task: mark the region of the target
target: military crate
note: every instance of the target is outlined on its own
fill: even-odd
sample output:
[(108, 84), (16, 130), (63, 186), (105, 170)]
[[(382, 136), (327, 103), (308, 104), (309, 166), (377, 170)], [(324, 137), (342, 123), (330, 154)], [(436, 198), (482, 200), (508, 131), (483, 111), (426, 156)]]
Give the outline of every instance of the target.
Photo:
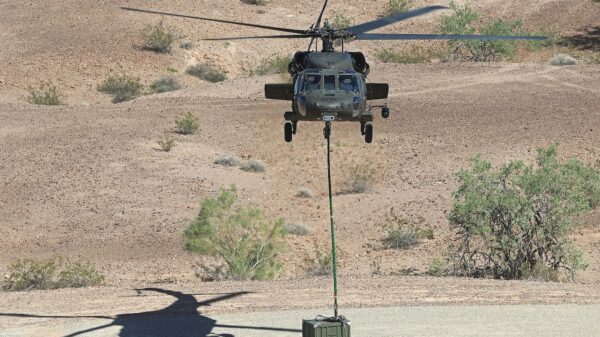
[(350, 322), (344, 319), (336, 321), (330, 320), (320, 320), (317, 319), (313, 320), (303, 320), (303, 324), (302, 329), (303, 332), (302, 337), (351, 337), (350, 328)]

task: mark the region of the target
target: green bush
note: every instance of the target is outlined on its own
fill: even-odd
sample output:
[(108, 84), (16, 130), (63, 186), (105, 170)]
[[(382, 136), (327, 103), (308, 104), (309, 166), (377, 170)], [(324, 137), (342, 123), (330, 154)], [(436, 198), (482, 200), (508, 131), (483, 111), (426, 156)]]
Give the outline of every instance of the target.
[(61, 101), (57, 92), (56, 86), (49, 84), (41, 84), (38, 91), (30, 87), (28, 88), (29, 94), (27, 101), (32, 104), (39, 105), (60, 105)]
[(433, 258), (428, 269), (427, 274), (431, 276), (432, 276), (440, 277), (446, 275), (448, 266), (448, 262), (442, 259), (438, 258)]
[(112, 75), (105, 80), (102, 84), (97, 87), (99, 91), (113, 96), (112, 103), (118, 103), (131, 100), (141, 95), (143, 91), (144, 86), (139, 82), (139, 78), (135, 78), (128, 75)]
[(95, 270), (93, 266), (87, 263), (65, 261), (61, 258), (52, 258), (46, 260), (28, 259), (17, 260), (8, 267), (8, 275), (5, 283), (3, 289), (9, 291), (19, 291), (48, 289), (95, 286), (101, 284), (103, 280), (103, 276)]
[(104, 277), (89, 263), (85, 262), (72, 262), (67, 260), (66, 264), (63, 269), (58, 275), (58, 279), (56, 283), (56, 288), (80, 288), (100, 285), (104, 281)]
[(215, 68), (209, 64), (205, 63), (203, 64), (199, 64), (191, 66), (186, 69), (186, 73), (189, 75), (194, 76), (207, 81), (215, 83), (223, 81), (227, 78), (225, 73)]
[(142, 36), (143, 42), (142, 47), (144, 50), (148, 50), (161, 53), (167, 53), (171, 51), (171, 45), (175, 39), (174, 34), (165, 26), (162, 19), (155, 24), (147, 24), (142, 32)]
[(175, 131), (180, 134), (187, 135), (193, 134), (197, 131), (199, 127), (198, 118), (191, 113), (192, 112), (188, 112), (182, 116), (176, 118), (176, 127)]
[(393, 49), (389, 48), (380, 49), (375, 55), (381, 62), (388, 63), (412, 64), (423, 63), (427, 60), (420, 48), (414, 46), (410, 52), (398, 51), (394, 51)]
[(163, 152), (169, 152), (175, 145), (175, 140), (172, 136), (166, 135), (157, 141), (157, 142)]
[(386, 249), (406, 249), (418, 244), (425, 239), (431, 240), (435, 237), (432, 229), (422, 229), (416, 224), (412, 224), (406, 219), (397, 215), (392, 207), (387, 215), (383, 226), (385, 230), (386, 234), (383, 240), (384, 245)]
[(352, 18), (344, 16), (343, 14), (336, 12), (334, 12), (331, 22), (331, 26), (336, 29), (343, 29), (348, 28), (353, 25), (353, 21)]
[(512, 161), (497, 169), (493, 169), (490, 163), (478, 157), (474, 158), (472, 169), (460, 171), (458, 175), (460, 185), (454, 196), (454, 203), (449, 216), (451, 227), (456, 231), (457, 241), (452, 258), (455, 274), (479, 277), (490, 277), (506, 279), (517, 279), (556, 274), (548, 279), (558, 279), (557, 274), (573, 278), (576, 271), (586, 267), (582, 254), (572, 244), (569, 238), (573, 225), (572, 218), (597, 206), (600, 201), (600, 173), (594, 168), (574, 159), (561, 163), (557, 160), (555, 146), (538, 150), (536, 165), (527, 165), (520, 161)]
[(177, 78), (169, 76), (165, 76), (167, 77), (162, 77), (154, 81), (150, 86), (153, 91), (157, 93), (161, 93), (173, 91), (181, 89), (181, 84)]
[(227, 267), (227, 276), (232, 279), (241, 280), (261, 280), (274, 278), (279, 272), (282, 266), (279, 260), (279, 255), (285, 248), (283, 223), (282, 219), (275, 221), (266, 220), (259, 209), (253, 208), (236, 206), (236, 189), (232, 187), (228, 189), (222, 189), (218, 198), (205, 198), (198, 215), (185, 231), (185, 248), (193, 252), (220, 257), (225, 263)]
[(289, 64), (292, 60), (292, 58), (288, 56), (275, 56), (275, 57), (263, 61), (261, 65), (259, 65), (256, 69), (251, 72), (251, 75), (255, 74), (262, 76), (262, 75), (277, 74), (287, 73)]
[[(481, 14), (473, 10), (469, 2), (460, 7), (453, 1), (449, 4), (454, 14), (443, 16), (441, 20), (441, 30), (443, 34), (472, 34), (479, 33), (485, 35), (513, 35), (524, 34), (522, 28), (522, 23), (520, 20), (510, 21), (505, 21), (501, 19), (493, 19), (482, 25), (479, 25)], [(517, 45), (517, 41), (488, 41), (466, 40), (452, 40), (448, 42), (453, 49), (455, 58), (479, 62), (498, 61), (505, 59), (513, 59), (516, 53)]]
[(411, 8), (413, 0), (388, 0), (385, 10), (384, 15), (388, 16), (398, 14), (407, 11)]

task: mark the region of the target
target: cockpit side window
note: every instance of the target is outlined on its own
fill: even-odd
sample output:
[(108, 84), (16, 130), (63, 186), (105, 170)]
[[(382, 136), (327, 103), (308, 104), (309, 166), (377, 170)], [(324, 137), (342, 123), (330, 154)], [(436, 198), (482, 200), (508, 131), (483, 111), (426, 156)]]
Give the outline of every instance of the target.
[(327, 91), (334, 91), (336, 90), (335, 81), (335, 75), (325, 75), (324, 78), (324, 90)]
[(355, 75), (339, 75), (339, 84), (338, 86), (340, 91), (343, 91), (358, 92), (358, 86), (357, 79)]
[(305, 91), (320, 90), (321, 88), (321, 75), (319, 74), (309, 74), (304, 76), (303, 85), (303, 90)]

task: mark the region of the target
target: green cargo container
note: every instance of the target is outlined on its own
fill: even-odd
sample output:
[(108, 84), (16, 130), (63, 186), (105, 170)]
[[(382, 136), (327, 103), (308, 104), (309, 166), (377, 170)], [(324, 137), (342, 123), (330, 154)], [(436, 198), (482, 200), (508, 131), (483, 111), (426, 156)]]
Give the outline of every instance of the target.
[(315, 320), (303, 320), (303, 325), (302, 329), (303, 333), (302, 337), (351, 337), (350, 330), (350, 322), (345, 319), (341, 321)]

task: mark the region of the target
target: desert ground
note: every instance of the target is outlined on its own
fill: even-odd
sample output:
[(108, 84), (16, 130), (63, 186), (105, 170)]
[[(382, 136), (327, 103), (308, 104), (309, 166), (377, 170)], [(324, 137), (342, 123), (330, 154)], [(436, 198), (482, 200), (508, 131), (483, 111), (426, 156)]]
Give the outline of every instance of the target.
[[(283, 142), (283, 115), (290, 103), (264, 100), (263, 84), (286, 81), (281, 75), (247, 76), (260, 60), (305, 49), (306, 41), (233, 41), (229, 44), (201, 39), (262, 33), (254, 29), (173, 18), (164, 19), (183, 38), (193, 42), (192, 50), (180, 49), (178, 41), (169, 55), (140, 50), (140, 31), (157, 17), (120, 11), (119, 6), (140, 7), (303, 29), (312, 23), (323, 3), (272, 0), (265, 7), (248, 5), (236, 0), (218, 1), (33, 1), (0, 1), (0, 273), (6, 274), (8, 265), (16, 259), (59, 256), (90, 261), (106, 276), (104, 287), (0, 294), (0, 329), (15, 329), (39, 323), (39, 316), (115, 316), (169, 307), (169, 297), (135, 290), (148, 287), (175, 290), (204, 301), (215, 294), (248, 293), (202, 308), (202, 313), (220, 314), (329, 307), (331, 280), (305, 275), (304, 260), (313, 253), (315, 242), (325, 247), (329, 242), (325, 149), (321, 123), (301, 123), (292, 144)], [(445, 257), (452, 235), (447, 218), (457, 184), (456, 173), (478, 153), (498, 165), (513, 159), (533, 161), (537, 148), (555, 144), (562, 159), (575, 157), (591, 165), (600, 159), (600, 66), (586, 63), (565, 67), (549, 66), (548, 60), (560, 47), (520, 54), (514, 62), (435, 62), (416, 64), (382, 64), (373, 55), (384, 43), (354, 41), (348, 47), (365, 53), (371, 65), (370, 81), (390, 83), (390, 119), (376, 118), (374, 143), (365, 145), (357, 124), (341, 123), (333, 125), (332, 151), (336, 237), (340, 250), (340, 299), (343, 307), (382, 307), (426, 305), (483, 305), (600, 304), (600, 210), (593, 211), (583, 217), (571, 237), (590, 263), (574, 282), (506, 281), (424, 276), (433, 257)], [(268, 218), (304, 223), (311, 231), (308, 236), (289, 236), (282, 275), (272, 282), (202, 282), (195, 274), (197, 266), (214, 260), (184, 251), (182, 232), (196, 215), (203, 199), (233, 184), (237, 186), (241, 204), (260, 207)], [(481, 1), (474, 3), (480, 11), (506, 18), (520, 18), (530, 30), (555, 29), (565, 36), (588, 34), (580, 46), (587, 53), (600, 53), (600, 36), (590, 33), (599, 26), (600, 4), (585, 0)], [(170, 73), (167, 68), (176, 68), (184, 89), (168, 93), (148, 95), (116, 105), (95, 89), (110, 74), (128, 73), (146, 83)], [(434, 232), (434, 238), (407, 250), (381, 250), (382, 225), (391, 208), (399, 215)], [(331, 1), (330, 12), (347, 12), (358, 23), (376, 18), (387, 1), (339, 1)], [(344, 183), (353, 166), (370, 164), (375, 170), (373, 190), (359, 194), (344, 193)], [(28, 87), (51, 81), (57, 86), (65, 104), (51, 107), (30, 105), (26, 100)], [(212, 62), (228, 73), (228, 80), (214, 84), (184, 74), (186, 66), (199, 62)], [(224, 153), (263, 161), (267, 172), (252, 173), (213, 164)], [(441, 12), (382, 29), (386, 32), (433, 32)], [(188, 136), (173, 134), (175, 118), (190, 111), (200, 119), (200, 131)], [(170, 153), (161, 151), (155, 141), (166, 133), (174, 135), (177, 144)], [(295, 197), (299, 187), (309, 187), (316, 195), (309, 200)], [(390, 41), (389, 48), (409, 48), (411, 44)], [(415, 6), (448, 3), (444, 1), (415, 1)], [(62, 324), (59, 318), (45, 318), (44, 324)], [(66, 334), (44, 330), (50, 336)], [(374, 260), (381, 269), (374, 275)]]

